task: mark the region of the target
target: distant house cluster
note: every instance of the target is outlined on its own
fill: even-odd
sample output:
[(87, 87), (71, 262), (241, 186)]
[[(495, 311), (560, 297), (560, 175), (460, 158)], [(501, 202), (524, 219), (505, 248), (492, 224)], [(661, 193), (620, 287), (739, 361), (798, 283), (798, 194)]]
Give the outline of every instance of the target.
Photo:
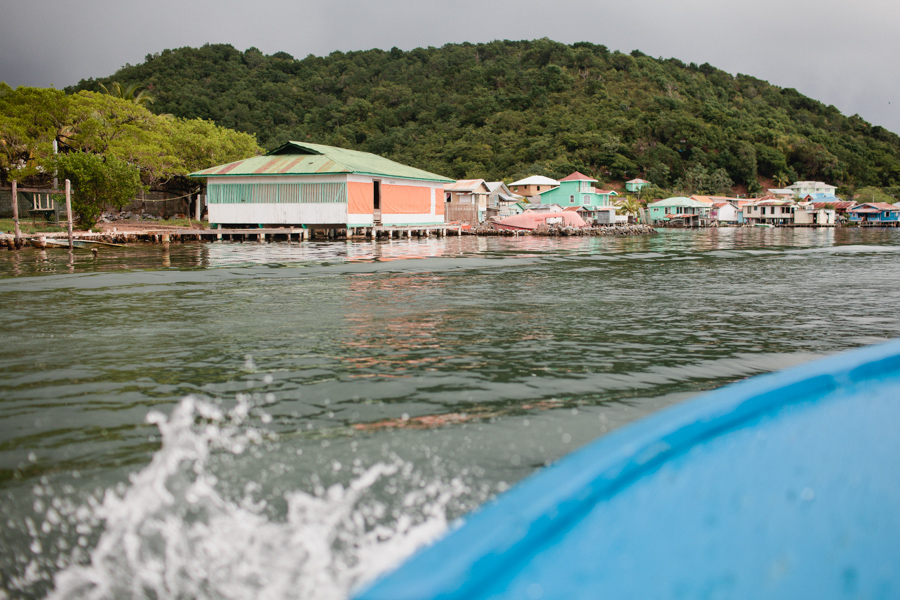
[[(595, 187), (596, 180), (577, 171), (558, 181), (544, 176), (532, 176), (506, 185), (501, 182), (487, 182), (483, 180), (461, 180), (444, 185), (446, 205), (444, 210), (447, 219), (476, 224), (491, 222), (501, 227), (508, 226), (512, 228), (532, 228), (535, 223), (555, 224), (580, 227), (587, 225), (611, 225), (627, 219), (617, 214), (618, 207), (612, 199), (619, 194), (614, 190)], [(526, 219), (518, 219), (504, 224), (504, 220), (526, 213), (535, 215)], [(634, 184), (640, 186), (650, 184), (642, 180), (634, 180)], [(528, 226), (511, 225), (511, 223), (522, 223)], [(572, 213), (564, 215), (554, 213)]]
[[(368, 153), (312, 143), (292, 141), (263, 155), (209, 168), (190, 175), (206, 179), (209, 221), (216, 226), (237, 227), (298, 226), (309, 229), (360, 231), (440, 228), (449, 223), (476, 225), (487, 222), (500, 223), (505, 219), (527, 214), (524, 228), (556, 224), (577, 227), (599, 224), (614, 224), (622, 220), (613, 201), (617, 191), (596, 187), (597, 180), (576, 171), (559, 181), (540, 176), (530, 177), (507, 185), (501, 181), (488, 182), (482, 179), (453, 180)], [(634, 180), (628, 183), (638, 190), (650, 182)]]
[(648, 217), (652, 225), (659, 226), (693, 227), (716, 226), (755, 226), (774, 227), (778, 226), (823, 227), (835, 226), (841, 220), (862, 225), (897, 226), (900, 222), (900, 206), (883, 203), (858, 203), (852, 199), (848, 201), (835, 196), (836, 186), (814, 181), (800, 181), (782, 189), (770, 189), (765, 196), (756, 198), (739, 198), (696, 195), (689, 197), (674, 197), (647, 204)]

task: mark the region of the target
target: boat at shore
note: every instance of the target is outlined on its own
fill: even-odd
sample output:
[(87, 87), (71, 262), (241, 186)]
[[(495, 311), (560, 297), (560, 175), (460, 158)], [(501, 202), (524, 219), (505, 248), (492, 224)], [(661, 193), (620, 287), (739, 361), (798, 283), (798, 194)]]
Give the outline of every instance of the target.
[(360, 592), (356, 600), (523, 598), (706, 598), (710, 597), (821, 598), (892, 598), (900, 596), (900, 427), (900, 340), (834, 355), (802, 366), (732, 384), (655, 414), (605, 436), (534, 475), (468, 517), (443, 538)]

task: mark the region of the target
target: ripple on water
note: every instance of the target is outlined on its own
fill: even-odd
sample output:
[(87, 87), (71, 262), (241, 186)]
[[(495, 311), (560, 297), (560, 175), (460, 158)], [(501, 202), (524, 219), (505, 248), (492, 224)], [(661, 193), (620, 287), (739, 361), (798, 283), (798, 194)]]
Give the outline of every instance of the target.
[(52, 252), (0, 253), (0, 420), (0, 546), (0, 587), (17, 595), (42, 596), (57, 582), (56, 596), (114, 597), (132, 587), (187, 596), (278, 595), (289, 588), (337, 598), (494, 493), (604, 432), (697, 393), (751, 375), (900, 334), (896, 308), (898, 232), (749, 230), (672, 231), (644, 238), (457, 238), (353, 244), (173, 244), (164, 257), (159, 246), (102, 252), (96, 260), (77, 255), (74, 265)]

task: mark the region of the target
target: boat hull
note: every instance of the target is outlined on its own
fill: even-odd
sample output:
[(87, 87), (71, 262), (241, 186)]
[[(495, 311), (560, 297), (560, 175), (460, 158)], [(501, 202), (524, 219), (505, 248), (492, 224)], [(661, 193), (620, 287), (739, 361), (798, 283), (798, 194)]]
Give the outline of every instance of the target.
[(899, 597), (900, 593), (900, 431), (900, 341), (832, 357), (780, 373), (757, 377), (716, 391), (647, 418), (604, 437), (533, 476), (465, 520), (464, 525), (361, 593), (359, 599), (466, 598), (680, 598), (743, 597), (790, 598)]

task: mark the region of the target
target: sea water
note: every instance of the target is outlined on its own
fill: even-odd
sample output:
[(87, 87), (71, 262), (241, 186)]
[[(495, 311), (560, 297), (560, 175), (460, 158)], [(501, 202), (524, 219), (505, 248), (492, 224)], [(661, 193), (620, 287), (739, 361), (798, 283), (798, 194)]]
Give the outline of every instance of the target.
[(896, 290), (900, 288), (900, 233), (895, 230), (746, 228), (663, 232), (655, 236), (595, 238), (435, 238), (391, 241), (270, 244), (216, 242), (101, 249), (96, 258), (86, 251), (0, 251), (0, 598), (342, 598), (441, 534), (459, 518), (539, 468), (616, 427), (725, 383), (900, 335)]

